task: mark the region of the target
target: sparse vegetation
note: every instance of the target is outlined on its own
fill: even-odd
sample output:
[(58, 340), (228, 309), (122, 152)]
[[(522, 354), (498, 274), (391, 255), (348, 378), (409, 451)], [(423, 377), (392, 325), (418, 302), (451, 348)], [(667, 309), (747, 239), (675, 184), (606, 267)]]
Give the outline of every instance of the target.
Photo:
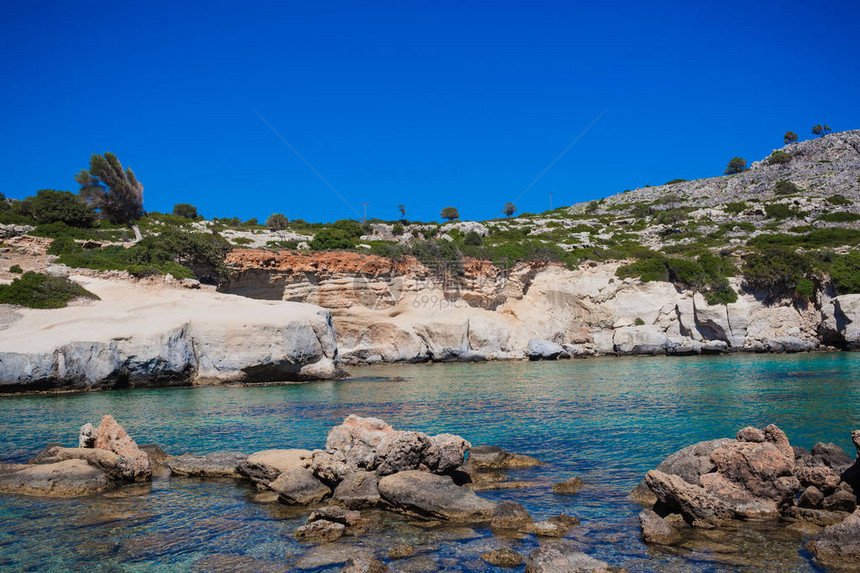
[(778, 150), (780, 151), (774, 151), (768, 159), (768, 162), (770, 165), (783, 166), (789, 163), (792, 159), (792, 155), (784, 151)]
[(77, 298), (86, 298), (98, 300), (97, 296), (75, 283), (64, 278), (52, 277), (40, 273), (28, 272), (15, 279), (8, 285), (0, 285), (0, 304), (10, 304), (39, 309), (46, 309), (63, 308), (71, 301)]
[(775, 195), (789, 195), (801, 193), (802, 189), (792, 182), (784, 180), (779, 180), (776, 184), (774, 188)]
[(15, 274), (22, 274), (23, 270), (21, 266), (16, 264), (17, 265), (13, 265), (9, 268), (9, 272)]
[(441, 218), (449, 220), (453, 220), (460, 217), (459, 213), (457, 209), (453, 207), (445, 207), (440, 214)]

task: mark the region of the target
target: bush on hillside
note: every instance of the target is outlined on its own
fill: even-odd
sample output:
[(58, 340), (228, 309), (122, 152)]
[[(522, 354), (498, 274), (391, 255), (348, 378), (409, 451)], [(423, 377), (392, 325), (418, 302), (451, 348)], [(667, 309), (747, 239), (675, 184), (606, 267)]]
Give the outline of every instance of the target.
[(774, 151), (768, 159), (768, 164), (778, 166), (783, 166), (789, 163), (792, 159), (792, 155), (784, 151)]
[(843, 211), (835, 211), (837, 212), (827, 213), (819, 217), (819, 220), (829, 222), (841, 223), (842, 222), (852, 222), (860, 220), (860, 215), (856, 213)]
[(791, 218), (799, 218), (803, 216), (802, 212), (793, 208), (789, 205), (784, 203), (777, 203), (773, 204), (765, 205), (765, 211), (768, 218), (779, 220)]
[(774, 191), (776, 195), (787, 195), (801, 193), (803, 190), (792, 182), (784, 180), (780, 180), (775, 184)]
[(330, 250), (351, 249), (355, 247), (356, 243), (355, 238), (350, 234), (344, 230), (332, 228), (327, 228), (318, 232), (310, 242), (309, 245), (310, 249), (315, 251)]
[(198, 216), (197, 208), (191, 204), (183, 203), (179, 203), (173, 206), (173, 215), (190, 219), (196, 219)]
[(834, 256), (829, 269), (828, 268), (835, 290), (838, 295), (860, 293), (860, 251), (853, 251), (847, 254)]
[[(854, 202), (841, 195), (838, 194), (827, 197), (826, 200), (827, 202), (833, 205), (841, 206), (852, 205)], [(860, 182), (860, 179), (857, 180)]]
[(800, 294), (808, 296), (810, 276), (813, 270), (813, 264), (809, 257), (799, 253), (790, 247), (778, 246), (770, 246), (761, 250), (750, 253), (745, 257), (742, 268), (743, 277), (747, 285), (754, 289), (764, 290), (773, 296)]
[(76, 298), (88, 298), (98, 300), (97, 296), (77, 284), (64, 278), (52, 277), (43, 274), (32, 272), (26, 272), (19, 278), (14, 279), (10, 285), (0, 285), (0, 303), (17, 305), (39, 309), (63, 308), (72, 300)]
[(9, 272), (15, 274), (23, 274), (23, 270), (21, 266), (16, 264), (17, 265), (13, 265), (9, 268)]
[(746, 160), (740, 157), (733, 157), (729, 162), (724, 172), (725, 175), (737, 174), (747, 170), (747, 164)]

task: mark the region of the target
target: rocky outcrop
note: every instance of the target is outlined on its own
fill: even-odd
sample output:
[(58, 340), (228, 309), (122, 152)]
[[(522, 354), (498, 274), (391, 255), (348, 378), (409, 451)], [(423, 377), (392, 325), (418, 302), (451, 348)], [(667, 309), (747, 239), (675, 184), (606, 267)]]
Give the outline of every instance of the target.
[(607, 563), (591, 557), (580, 551), (572, 544), (561, 541), (544, 544), (530, 552), (526, 560), (526, 573), (608, 573), (612, 570)]
[(79, 432), (78, 447), (69, 448), (58, 445), (49, 445), (26, 465), (0, 465), (0, 492), (61, 497), (73, 497), (98, 493), (113, 488), (122, 483), (148, 481), (151, 477), (151, 468), (149, 455), (141, 449), (112, 416), (105, 414), (98, 429), (86, 423)]
[[(741, 429), (734, 440), (716, 440), (692, 445), (670, 456), (657, 469), (648, 472), (643, 483), (634, 490), (634, 500), (654, 508), (645, 510), (639, 515), (644, 539), (649, 543), (674, 544), (681, 538), (673, 525), (679, 523), (708, 528), (737, 525), (736, 520), (774, 520), (801, 521), (820, 526), (831, 526), (841, 522), (857, 508), (857, 496), (851, 482), (853, 467), (850, 458), (835, 444), (816, 443), (811, 451), (791, 446), (786, 435), (774, 424), (761, 429), (750, 427)], [(844, 544), (843, 529), (832, 529), (832, 537), (824, 537), (821, 550), (825, 560), (836, 551), (834, 543)], [(851, 433), (860, 458), (860, 431)], [(652, 497), (641, 495), (643, 486)]]
[(284, 381), (329, 378), (338, 375), (334, 330), (329, 313), (320, 308), (302, 304), (254, 300), (202, 290), (196, 291), (159, 285), (147, 285), (82, 277), (73, 277), (102, 300), (49, 311), (22, 309), (16, 314), (16, 320), (7, 326), (16, 335), (0, 337), (0, 392), (57, 389), (82, 389), (235, 382)]

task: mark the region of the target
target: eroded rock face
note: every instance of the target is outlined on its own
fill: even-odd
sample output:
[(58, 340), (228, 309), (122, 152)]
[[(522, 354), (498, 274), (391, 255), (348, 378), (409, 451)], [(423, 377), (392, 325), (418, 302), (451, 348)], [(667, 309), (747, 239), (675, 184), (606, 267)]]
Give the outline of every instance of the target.
[(478, 496), (465, 487), (457, 486), (449, 476), (443, 476), (416, 470), (410, 470), (383, 477), (379, 482), (379, 492), (386, 503), (397, 510), (420, 516), (469, 523), (489, 522), (492, 518), (495, 504)]
[(841, 522), (827, 527), (822, 530), (816, 540), (811, 543), (811, 548), (817, 561), (826, 566), (841, 569), (860, 570), (860, 510), (857, 510)]

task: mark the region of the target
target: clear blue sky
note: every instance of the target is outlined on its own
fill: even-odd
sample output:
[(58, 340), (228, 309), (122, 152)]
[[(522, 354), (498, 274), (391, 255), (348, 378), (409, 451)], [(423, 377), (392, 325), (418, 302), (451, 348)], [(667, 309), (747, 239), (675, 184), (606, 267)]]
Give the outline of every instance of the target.
[[(265, 217), (274, 211), (316, 222), (357, 216), (255, 113), (255, 109), (358, 211), (366, 200), (369, 216), (394, 219), (398, 203), (406, 204), (408, 219), (437, 220), (442, 206), (455, 205), (465, 219), (495, 218), (508, 200), (529, 213), (547, 209), (549, 191), (556, 206), (593, 199), (639, 186), (720, 174), (731, 156), (759, 159), (780, 145), (788, 128), (808, 139), (811, 125), (825, 122), (837, 130), (860, 128), (859, 4), (853, 1), (709, 2), (409, 2), (215, 2), (4, 2), (0, 8), (0, 171), (0, 192), (18, 199), (45, 187), (78, 191), (73, 178), (93, 152), (113, 151), (144, 183), (147, 210), (169, 211), (176, 202), (192, 202), (207, 216)], [(603, 111), (600, 120), (523, 196), (523, 191)]]

